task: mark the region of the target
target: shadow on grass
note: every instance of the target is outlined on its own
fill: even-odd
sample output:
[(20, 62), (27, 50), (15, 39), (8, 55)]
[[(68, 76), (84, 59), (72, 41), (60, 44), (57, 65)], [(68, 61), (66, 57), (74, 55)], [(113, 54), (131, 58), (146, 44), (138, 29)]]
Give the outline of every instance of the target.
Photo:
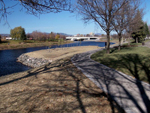
[[(141, 56), (137, 54), (126, 54), (122, 55), (120, 54), (116, 54), (112, 57), (106, 57), (104, 56), (102, 60), (99, 56), (99, 60), (98, 58), (97, 61), (100, 60), (101, 64), (94, 62), (93, 61), (89, 59), (89, 54), (90, 56), (91, 52), (87, 53), (84, 53), (76, 55), (73, 57), (73, 61), (86, 75), (91, 80), (99, 87), (104, 91), (110, 94), (110, 98), (114, 100), (124, 109), (128, 112), (137, 112), (146, 113), (144, 112), (150, 113), (150, 107), (149, 109), (150, 101), (148, 95), (147, 95), (150, 90), (148, 85), (144, 84), (143, 83), (138, 80), (140, 79), (144, 79), (147, 77), (148, 82), (150, 82), (149, 79), (150, 62), (148, 61), (149, 57)], [(130, 72), (136, 79), (131, 78), (124, 75), (112, 69), (113, 68), (115, 69), (119, 68)], [(140, 76), (142, 72), (145, 73), (145, 76)], [(107, 68), (110, 67), (112, 67), (111, 68)]]
[[(137, 54), (115, 54), (109, 57), (103, 57), (98, 60), (97, 61), (107, 66), (120, 71), (127, 74), (131, 75), (135, 78), (135, 83), (137, 86), (139, 90), (142, 100), (143, 101), (146, 108), (147, 113), (150, 113), (150, 109), (149, 104), (150, 106), (150, 101), (146, 93), (143, 84), (139, 81), (145, 81), (149, 83), (150, 83), (150, 59), (149, 61), (150, 56), (144, 56)], [(144, 112), (141, 108), (136, 102), (136, 100), (134, 100), (134, 102), (139, 110), (140, 110), (140, 112), (144, 113)], [(113, 49), (112, 52), (113, 52), (117, 49)], [(128, 94), (129, 96), (129, 92), (125, 92)], [(123, 48), (126, 49), (131, 49), (129, 48)], [(133, 101), (133, 97), (131, 97), (132, 99)], [(121, 85), (120, 83), (119, 85)]]
[(105, 65), (114, 69), (117, 69), (125, 73), (128, 73), (134, 77), (138, 80), (145, 81), (149, 83), (150, 83), (150, 59), (149, 61), (150, 56), (147, 56), (147, 57), (137, 54), (127, 54), (119, 55), (121, 54), (117, 54), (113, 55), (113, 57), (109, 57), (100, 59), (100, 61), (97, 61)]
[[(10, 98), (11, 103), (5, 103), (14, 107), (11, 108), (13, 109), (5, 107), (4, 110), (5, 112), (8, 108), (10, 113), (11, 112), (18, 112), (18, 110), (24, 112), (48, 112), (46, 113), (53, 112), (61, 113), (64, 112), (75, 112), (79, 110), (83, 113), (87, 113), (91, 106), (97, 109), (92, 109), (95, 110), (90, 112), (94, 112), (98, 109), (102, 109), (101, 113), (102, 112), (106, 112), (101, 108), (107, 108), (104, 110), (108, 110), (107, 106), (110, 104), (105, 102), (106, 100), (104, 99), (108, 99), (110, 103), (111, 107), (109, 113), (112, 111), (114, 113), (116, 107), (120, 112), (124, 112), (123, 111), (108, 95), (103, 92), (100, 91), (98, 87), (94, 86), (89, 82), (87, 83), (88, 78), (82, 75), (82, 72), (78, 70), (75, 66), (71, 65), (71, 61), (69, 60), (63, 61), (65, 62), (57, 61), (56, 63), (47, 65), (36, 69), (37, 70), (29, 70), (27, 74), (21, 75), (11, 80), (9, 80), (0, 83), (1, 88), (3, 86), (5, 87), (10, 84), (16, 84), (20, 82), (26, 86), (30, 87), (22, 91), (17, 91), (9, 92), (12, 94), (1, 94), (1, 97), (8, 98)], [(90, 98), (92, 98), (93, 97), (97, 99), (101, 98), (100, 99), (99, 101), (95, 103), (94, 100), (90, 102), (88, 102)], [(57, 102), (59, 98), (64, 100), (59, 100), (59, 102)], [(0, 112), (4, 109), (0, 108)], [(35, 83), (36, 79), (39, 82)], [(17, 105), (15, 104), (17, 101)], [(21, 87), (20, 85), (18, 88)], [(43, 75), (46, 74), (46, 76)], [(64, 97), (66, 96), (67, 98)], [(71, 99), (74, 98), (73, 100)]]

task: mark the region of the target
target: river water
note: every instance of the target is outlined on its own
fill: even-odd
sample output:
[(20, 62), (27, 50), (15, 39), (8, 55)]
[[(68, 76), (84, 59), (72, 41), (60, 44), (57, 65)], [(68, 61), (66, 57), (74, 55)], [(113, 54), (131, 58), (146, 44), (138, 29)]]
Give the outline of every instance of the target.
[[(22, 63), (16, 62), (16, 61), (19, 56), (24, 53), (40, 50), (44, 49), (48, 49), (48, 47), (33, 47), (31, 48), (18, 49), (10, 50), (0, 50), (0, 76), (4, 76), (5, 75), (14, 73), (19, 72), (25, 71), (30, 69), (32, 68), (27, 66), (20, 64)], [(66, 44), (59, 46), (55, 46), (55, 45), (50, 48), (62, 47), (66, 47), (81, 46), (89, 46), (89, 45), (93, 46), (97, 46), (104, 47), (105, 45), (105, 43), (103, 42), (86, 41), (85, 41), (81, 41), (83, 42), (76, 42), (68, 44)], [(113, 44), (112, 42), (111, 44)]]

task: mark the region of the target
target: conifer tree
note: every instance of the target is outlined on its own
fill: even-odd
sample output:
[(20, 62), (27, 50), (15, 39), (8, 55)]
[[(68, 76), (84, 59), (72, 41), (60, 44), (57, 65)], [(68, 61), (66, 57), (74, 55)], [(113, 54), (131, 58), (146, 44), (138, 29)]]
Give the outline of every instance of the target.
[(147, 23), (145, 23), (144, 26), (144, 32), (146, 35), (147, 37), (150, 33), (149, 32), (149, 29)]
[(23, 30), (22, 28), (21, 35), (20, 39), (22, 40), (26, 40), (26, 36), (24, 28)]
[(142, 42), (146, 36), (146, 34), (144, 28), (144, 23), (142, 19), (142, 15), (140, 11), (141, 10), (138, 10), (136, 15), (135, 18), (135, 19), (139, 18), (138, 19), (136, 27), (135, 25), (136, 29), (132, 34), (133, 39), (134, 38), (136, 43)]

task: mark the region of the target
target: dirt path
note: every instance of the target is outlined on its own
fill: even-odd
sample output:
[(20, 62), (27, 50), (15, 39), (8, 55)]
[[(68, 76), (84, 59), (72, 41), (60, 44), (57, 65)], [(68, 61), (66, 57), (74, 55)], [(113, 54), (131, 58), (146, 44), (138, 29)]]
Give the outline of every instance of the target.
[(147, 42), (146, 41), (144, 46), (149, 47), (150, 49), (150, 41)]

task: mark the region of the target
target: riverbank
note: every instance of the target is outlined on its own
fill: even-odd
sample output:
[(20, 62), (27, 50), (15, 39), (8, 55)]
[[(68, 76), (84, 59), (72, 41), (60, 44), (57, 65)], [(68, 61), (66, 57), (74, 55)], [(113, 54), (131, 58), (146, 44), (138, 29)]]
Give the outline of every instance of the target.
[(93, 83), (78, 70), (72, 63), (70, 59), (74, 54), (80, 53), (100, 48), (96, 46), (84, 46), (80, 47), (60, 48), (53, 49), (37, 51), (28, 53), (25, 54), (31, 57), (50, 59), (53, 59), (52, 63), (47, 64), (39, 67), (30, 69), (30, 70), (0, 77), (0, 112), (22, 112), (26, 113), (31, 112), (47, 112), (45, 113), (54, 112), (74, 113), (91, 112), (95, 113), (100, 112), (105, 112), (109, 113), (116, 112), (122, 112), (122, 109), (113, 101), (108, 97), (110, 96), (106, 94)]
[(47, 113), (51, 112), (64, 113), (71, 113), (69, 112), (76, 113), (83, 113), (83, 111), (88, 113), (93, 112), (93, 113), (104, 112), (108, 113), (117, 112), (122, 112), (121, 110), (115, 102), (111, 100), (107, 94), (106, 94), (101, 90), (78, 70), (72, 63), (70, 59), (70, 57), (67, 58), (54, 61), (50, 64), (36, 68), (23, 72), (13, 74), (1, 77), (0, 78), (0, 111), (3, 112), (22, 112), (26, 113), (31, 112), (43, 112)]
[(35, 68), (35, 67), (39, 67), (48, 63), (51, 63), (52, 61), (53, 60), (49, 60), (42, 58), (37, 58), (28, 56), (28, 55), (23, 54), (21, 55), (17, 58), (17, 62), (19, 62), (23, 64), (24, 65)]
[(94, 46), (76, 46), (78, 47), (73, 47), (57, 48), (42, 50), (31, 52), (23, 54), (22, 55), (18, 57), (18, 62), (20, 62), (25, 65), (32, 67), (39, 67), (48, 63), (52, 63), (50, 62), (61, 59), (67, 57), (73, 56), (75, 54), (81, 53), (92, 50), (101, 48), (102, 47)]
[[(48, 46), (49, 47), (54, 45), (58, 45), (58, 42), (39, 42), (27, 43), (15, 41), (10, 42), (8, 41), (3, 41), (3, 43), (0, 43), (0, 50), (4, 50), (17, 49), (29, 48), (34, 47), (41, 47)], [(72, 43), (72, 41), (64, 41), (63, 44)]]
[[(22, 55), (18, 57), (18, 62), (20, 62), (25, 65), (32, 67), (37, 67), (47, 64), (45, 63), (50, 63), (55, 60), (61, 59), (66, 57), (73, 56), (75, 54), (77, 54), (85, 52), (92, 50), (98, 49), (103, 47), (95, 46), (77, 46), (76, 42), (74, 47), (68, 47), (54, 48), (42, 50), (31, 52), (24, 54), (22, 54)], [(116, 44), (113, 44), (113, 46), (118, 45), (118, 43), (114, 43)], [(95, 45), (97, 45), (96, 43)]]

